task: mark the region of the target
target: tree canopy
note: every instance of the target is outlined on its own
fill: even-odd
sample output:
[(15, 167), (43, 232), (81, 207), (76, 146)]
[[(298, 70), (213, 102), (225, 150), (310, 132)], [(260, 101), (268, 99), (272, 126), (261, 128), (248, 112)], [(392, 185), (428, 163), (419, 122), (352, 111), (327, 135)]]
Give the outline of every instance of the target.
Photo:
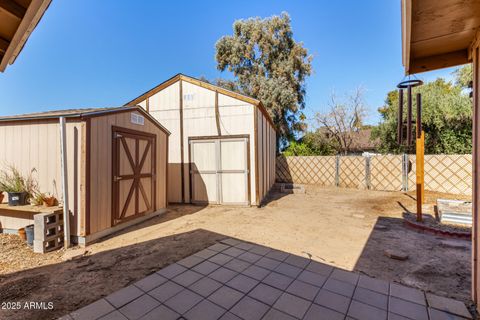
[(302, 43), (294, 41), (290, 18), (287, 13), (283, 13), (279, 16), (273, 16), (265, 19), (253, 18), (235, 21), (233, 25), (233, 35), (227, 35), (218, 40), (216, 44), (216, 54), (217, 68), (222, 71), (229, 70), (235, 77), (235, 81), (223, 81), (220, 85), (233, 89), (262, 101), (276, 125), (279, 138), (285, 141), (294, 137), (296, 132), (305, 130), (304, 117), (301, 111), (305, 105), (305, 81), (312, 71), (311, 61), (312, 57)]
[[(471, 153), (472, 147), (472, 101), (465, 89), (471, 80), (471, 66), (466, 66), (454, 71), (455, 81), (448, 82), (440, 78), (413, 89), (414, 93), (414, 107), (416, 103), (415, 93), (420, 92), (422, 96), (422, 123), (425, 134), (425, 154), (440, 154)], [(414, 152), (415, 145), (409, 150), (397, 144), (397, 132), (398, 90), (388, 92), (384, 105), (379, 110), (383, 121), (374, 129), (373, 136), (381, 140), (380, 151), (386, 153)], [(406, 99), (404, 99), (404, 120), (406, 116)], [(416, 118), (415, 107), (412, 115)]]

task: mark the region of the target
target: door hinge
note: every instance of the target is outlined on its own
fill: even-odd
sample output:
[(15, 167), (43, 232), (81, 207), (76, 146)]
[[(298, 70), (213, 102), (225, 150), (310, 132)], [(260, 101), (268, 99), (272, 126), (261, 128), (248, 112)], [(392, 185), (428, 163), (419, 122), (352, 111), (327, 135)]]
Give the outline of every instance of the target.
[(118, 181), (122, 180), (122, 177), (118, 176), (116, 176), (113, 178), (114, 182), (118, 182)]

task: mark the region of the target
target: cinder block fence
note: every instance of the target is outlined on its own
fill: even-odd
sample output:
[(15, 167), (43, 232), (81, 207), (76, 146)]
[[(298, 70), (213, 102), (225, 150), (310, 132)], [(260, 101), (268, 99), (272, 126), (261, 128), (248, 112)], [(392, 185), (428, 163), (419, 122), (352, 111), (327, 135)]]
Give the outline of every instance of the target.
[[(282, 183), (313, 184), (351, 188), (391, 191), (410, 191), (415, 190), (415, 155), (402, 154), (404, 155), (347, 156), (312, 156), (278, 157), (276, 163), (276, 181)], [(425, 186), (426, 190), (456, 194), (467, 195), (472, 194), (472, 155), (425, 155)]]

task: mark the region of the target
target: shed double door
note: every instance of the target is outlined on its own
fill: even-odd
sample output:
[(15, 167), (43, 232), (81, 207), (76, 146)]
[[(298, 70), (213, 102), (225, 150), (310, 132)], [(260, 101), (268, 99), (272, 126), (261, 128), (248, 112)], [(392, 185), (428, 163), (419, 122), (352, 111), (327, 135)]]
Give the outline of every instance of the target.
[(249, 182), (248, 137), (243, 137), (239, 138), (221, 138), (199, 139), (190, 140), (190, 169), (192, 202), (202, 204), (206, 203), (215, 204), (248, 205)]
[(114, 128), (113, 133), (112, 182), (112, 206), (113, 210), (112, 215), (112, 225), (152, 212), (156, 210), (155, 173), (156, 154), (155, 149), (156, 136), (145, 133), (123, 128)]

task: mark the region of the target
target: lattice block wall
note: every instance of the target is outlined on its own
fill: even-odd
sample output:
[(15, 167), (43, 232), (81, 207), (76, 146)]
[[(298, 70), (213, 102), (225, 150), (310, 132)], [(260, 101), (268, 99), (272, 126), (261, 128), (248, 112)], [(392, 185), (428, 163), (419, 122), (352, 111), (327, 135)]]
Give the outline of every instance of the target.
[(339, 187), (356, 188), (363, 189), (367, 188), (366, 181), (366, 158), (361, 156), (347, 156), (343, 157), (340, 157), (339, 168)]
[(286, 183), (311, 184), (315, 184), (329, 186), (335, 186), (336, 166), (336, 156), (309, 156), (287, 157), (281, 157), (283, 156), (277, 158), (276, 165), (276, 172), (277, 182)]
[[(425, 165), (424, 169), (425, 175), (425, 190), (466, 195), (471, 195), (472, 191), (472, 155), (425, 155)], [(409, 173), (409, 183), (408, 190), (416, 190), (416, 174), (415, 155), (409, 155), (409, 159), (412, 164), (412, 169)]]
[(374, 190), (397, 191), (402, 190), (402, 155), (381, 155), (371, 157), (370, 164), (370, 188)]

